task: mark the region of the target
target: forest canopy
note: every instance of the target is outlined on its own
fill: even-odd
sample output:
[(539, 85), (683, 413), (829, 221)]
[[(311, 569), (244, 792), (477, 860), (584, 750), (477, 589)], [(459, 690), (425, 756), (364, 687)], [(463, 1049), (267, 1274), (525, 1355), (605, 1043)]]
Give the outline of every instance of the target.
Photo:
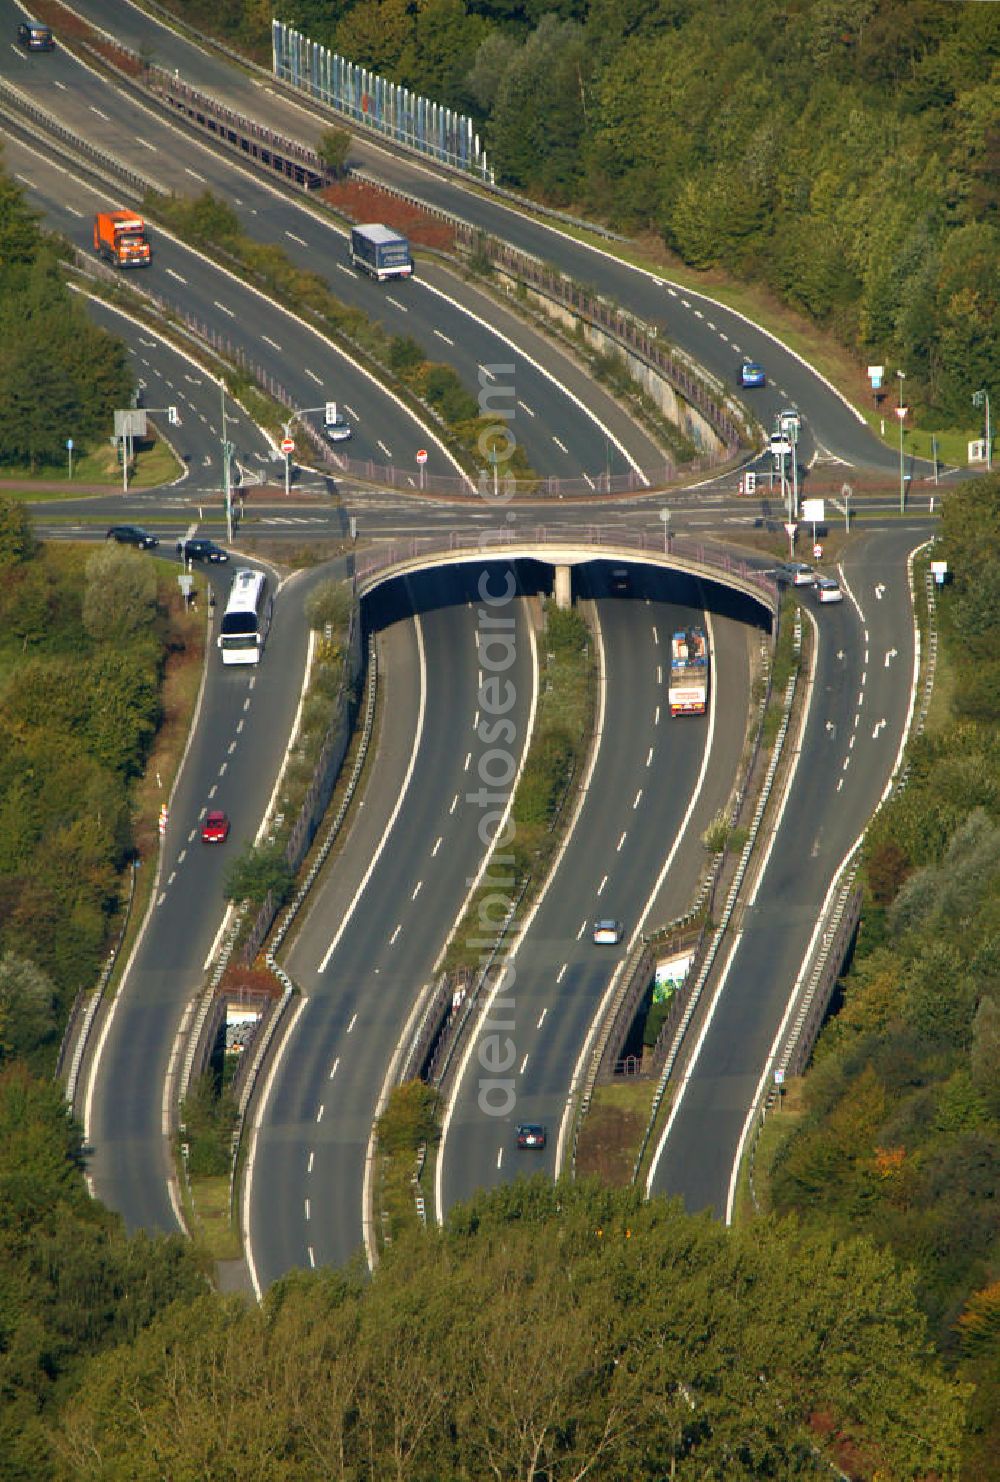
[(0, 464), (29, 466), (62, 465), (66, 458), (66, 436), (72, 436), (79, 448), (110, 433), (113, 409), (129, 405), (133, 385), (123, 343), (91, 321), (82, 302), (68, 288), (63, 279), (56, 241), (41, 234), (36, 213), (27, 206), (22, 187), (0, 168)]

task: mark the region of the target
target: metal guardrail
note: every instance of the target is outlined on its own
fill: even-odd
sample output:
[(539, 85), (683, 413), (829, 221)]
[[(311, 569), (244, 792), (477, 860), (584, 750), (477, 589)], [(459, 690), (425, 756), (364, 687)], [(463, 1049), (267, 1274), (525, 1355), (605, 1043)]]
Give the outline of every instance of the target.
[[(650, 1114), (639, 1151), (633, 1166), (632, 1183), (637, 1181), (667, 1087), (680, 1053), (689, 1026), (733, 916), (782, 756), (797, 686), (797, 671), (788, 679), (784, 696), (782, 720), (775, 739), (769, 764), (732, 884), (718, 926), (713, 934), (704, 959), (690, 993), (686, 995), (685, 1006), (656, 1088)], [(801, 650), (801, 617), (797, 611), (795, 622), (795, 653)]]
[[(316, 191), (335, 177), (315, 149), (255, 121), (189, 84), (169, 70), (158, 67), (102, 31), (103, 50), (82, 39), (79, 43), (99, 61), (113, 66), (124, 82), (239, 156), (307, 191)], [(597, 326), (626, 350), (644, 359), (662, 373), (672, 386), (715, 427), (724, 444), (722, 453), (705, 455), (685, 466), (686, 474), (704, 471), (732, 458), (740, 446), (740, 429), (704, 383), (685, 363), (658, 344), (656, 334), (627, 312), (578, 287), (543, 262), (489, 237), (491, 254), (503, 268)], [(173, 192), (78, 137), (10, 84), (0, 82), (0, 100), (6, 90), (22, 112), (88, 161), (110, 171), (141, 197), (151, 190), (167, 196)], [(575, 497), (631, 492), (667, 483), (678, 475), (676, 464), (669, 463), (638, 472), (632, 469), (623, 475), (598, 474), (591, 478), (543, 480), (545, 493)], [(456, 215), (431, 207), (406, 192), (357, 171), (358, 178), (449, 223), (468, 251), (483, 235)], [(344, 472), (392, 485), (410, 478), (391, 465), (351, 468), (351, 460), (343, 459)], [(466, 480), (434, 477), (434, 492), (465, 492)]]
[[(859, 865), (860, 845), (845, 869), (837, 896), (822, 934), (803, 997), (787, 1039), (774, 1064), (782, 1076), (803, 1074), (823, 1022), (828, 1002), (862, 912), (863, 893), (855, 884)], [(924, 729), (935, 680), (938, 650), (935, 585), (931, 571), (925, 572), (925, 595), (928, 628), (926, 652), (922, 654), (919, 625), (915, 626), (918, 662), (922, 659), (923, 669), (920, 697), (910, 733), (919, 735)], [(747, 1149), (748, 1184), (754, 1207), (759, 1210), (755, 1173), (756, 1148), (767, 1116), (778, 1098), (778, 1085), (771, 1079), (765, 1085), (754, 1109), (755, 1127)], [(887, 796), (902, 792), (908, 784), (911, 763), (905, 759), (875, 812), (880, 811)], [(915, 608), (917, 596), (912, 563), (917, 552), (910, 552), (907, 571), (911, 600)]]
[(75, 134), (9, 82), (0, 78), (0, 110), (16, 122), (28, 118), (43, 132), (59, 140), (65, 151), (87, 162), (110, 170), (127, 186), (140, 197), (151, 191), (169, 194), (163, 187)]
[[(349, 657), (346, 668), (346, 674), (334, 703), (332, 718), (315, 764), (313, 777), (285, 846), (284, 857), (293, 874), (298, 870), (320, 826), (350, 742), (352, 728), (353, 692), (356, 675)], [(269, 891), (240, 954), (246, 966), (251, 963), (271, 926), (278, 910)], [(346, 648), (349, 655), (353, 654), (356, 625), (361, 621), (355, 607), (351, 614)]]
[(461, 223), (457, 234), (467, 250), (483, 249), (494, 265), (568, 309), (574, 316), (584, 319), (603, 331), (624, 349), (638, 356), (660, 372), (688, 403), (697, 408), (716, 431), (723, 444), (721, 453), (710, 457), (709, 462), (715, 466), (734, 457), (741, 446), (741, 430), (724, 405), (713, 396), (704, 380), (693, 374), (691, 368), (659, 343), (658, 335), (628, 311), (578, 285), (558, 270), (494, 238), (484, 238), (481, 232)]
[[(74, 1106), (79, 1079), (94, 1020), (102, 1002), (128, 928), (135, 896), (137, 865), (133, 860), (130, 876), (129, 890), (125, 913), (115, 946), (111, 949), (103, 967), (94, 991), (86, 1000), (81, 1028), (76, 1040), (65, 1085), (65, 1098), (70, 1109)], [(60, 1047), (55, 1072), (58, 1077), (64, 1063), (81, 996), (77, 994)]]
[(247, 1113), (262, 1069), (279, 1026), (283, 1020), (295, 991), (295, 983), (276, 961), (276, 954), (327, 858), (348, 813), (364, 768), (374, 727), (378, 674), (376, 641), (372, 636), (369, 641), (368, 680), (364, 718), (358, 750), (348, 783), (334, 819), (303, 881), (276, 930), (266, 955), (266, 965), (282, 985), (282, 996), (270, 1015), (262, 1033), (255, 1038), (252, 1061), (243, 1081), (237, 1104), (237, 1119), (233, 1134), (230, 1179), (230, 1207), (235, 1196), (237, 1165)]
[[(316, 152), (242, 116), (168, 73), (146, 64), (135, 54), (108, 41), (108, 51), (118, 51), (135, 66), (121, 75), (130, 84), (162, 104), (169, 111), (182, 112), (188, 121), (238, 154), (308, 190), (322, 183), (319, 171), (329, 174)], [(644, 355), (711, 421), (716, 421), (727, 448), (721, 456), (704, 455), (685, 465), (686, 476), (708, 471), (732, 456), (739, 431), (700, 383), (682, 364), (655, 344), (650, 332), (622, 312), (593, 299), (590, 317), (631, 352)], [(519, 481), (505, 479), (505, 486), (524, 496), (584, 499), (636, 493), (666, 485), (678, 476), (677, 465), (666, 463), (611, 476), (607, 471), (567, 478), (552, 476)], [(141, 199), (149, 192), (170, 196), (169, 189), (126, 166), (122, 161), (80, 139), (13, 86), (0, 80), (0, 114), (24, 115), (86, 163), (109, 174)], [(335, 454), (314, 427), (306, 421), (302, 425), (320, 460), (343, 476), (400, 490), (450, 497), (476, 497), (476, 486), (468, 476), (424, 475), (418, 479), (399, 467)], [(264, 368), (248, 361), (245, 352), (181, 309), (142, 289), (144, 296), (185, 319), (196, 334), (217, 349), (225, 343), (227, 354), (283, 405), (294, 407), (294, 401)], [(524, 256), (524, 269), (544, 276), (548, 269)], [(135, 67), (153, 81), (145, 88), (138, 86)], [(569, 285), (567, 302), (580, 292)], [(107, 63), (107, 53), (87, 47)], [(489, 484), (489, 472), (482, 472), (479, 481)], [(438, 421), (431, 408), (423, 408), (432, 421)]]
[(511, 925), (516, 919), (521, 904), (531, 884), (531, 875), (524, 879), (517, 897), (511, 902), (486, 961), (476, 976), (471, 990), (466, 996), (458, 1016), (448, 1028), (447, 1036), (442, 1042), (428, 1073), (428, 1082), (442, 1090), (458, 1045), (462, 1042), (466, 1025), (479, 1001), (484, 987), (488, 981)]

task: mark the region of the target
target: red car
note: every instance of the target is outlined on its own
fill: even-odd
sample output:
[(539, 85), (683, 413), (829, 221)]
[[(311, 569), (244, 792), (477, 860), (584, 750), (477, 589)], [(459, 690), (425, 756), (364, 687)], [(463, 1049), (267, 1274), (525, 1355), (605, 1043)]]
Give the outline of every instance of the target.
[(222, 843), (226, 841), (230, 828), (230, 822), (225, 812), (219, 811), (211, 811), (207, 815), (202, 826), (201, 835), (203, 843)]

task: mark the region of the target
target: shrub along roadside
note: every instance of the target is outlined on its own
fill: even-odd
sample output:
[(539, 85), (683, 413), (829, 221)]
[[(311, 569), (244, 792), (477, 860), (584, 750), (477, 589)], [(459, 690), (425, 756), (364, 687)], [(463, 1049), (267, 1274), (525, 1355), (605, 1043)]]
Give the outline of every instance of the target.
[(452, 367), (427, 360), (420, 345), (410, 337), (393, 336), (364, 313), (341, 302), (331, 292), (325, 279), (318, 273), (296, 266), (279, 246), (255, 241), (240, 230), (238, 219), (230, 207), (206, 191), (195, 199), (149, 194), (144, 204), (149, 215), (166, 223), (185, 240), (218, 258), (313, 322), (362, 361), (377, 370), (381, 382), (391, 376), (410, 402), (424, 413), (429, 409), (445, 432), (445, 440), (468, 473), (478, 473), (490, 464), (491, 453), (497, 453), (504, 463), (503, 475), (518, 478), (520, 492), (531, 493), (538, 480), (520, 446), (509, 451), (504, 438), (498, 439), (496, 417), (480, 417), (477, 403)]
[[(378, 1121), (378, 1170), (379, 1186), (376, 1204), (383, 1217), (382, 1235), (389, 1233), (394, 1240), (405, 1229), (418, 1229), (420, 1224), (411, 1183), (420, 1147), (435, 1148), (439, 1138), (439, 1093), (421, 1080), (412, 1080), (393, 1088), (385, 1109)], [(388, 1232), (383, 1228), (388, 1221)]]
[[(152, 558), (119, 548), (36, 543), (23, 505), (0, 497), (0, 843), (0, 922), (4, 949), (16, 958), (0, 991), (0, 1019), (17, 1004), (16, 1050), (36, 1068), (49, 1067), (75, 992), (95, 982), (121, 902), (121, 876), (131, 860), (155, 848), (157, 812), (166, 792), (150, 780), (158, 772), (169, 788), (172, 760), (160, 751), (162, 721), (173, 737), (174, 707), (173, 678), (200, 648), (202, 632), (183, 610), (172, 574)], [(29, 1016), (38, 1033), (26, 1033)]]

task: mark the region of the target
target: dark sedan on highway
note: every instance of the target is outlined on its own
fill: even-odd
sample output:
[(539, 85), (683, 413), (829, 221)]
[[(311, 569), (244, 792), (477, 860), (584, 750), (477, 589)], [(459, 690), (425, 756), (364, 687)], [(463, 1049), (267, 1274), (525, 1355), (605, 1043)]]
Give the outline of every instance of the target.
[(107, 532), (106, 539), (144, 549), (150, 549), (159, 545), (158, 537), (139, 526), (127, 524), (111, 526)]
[(228, 553), (211, 540), (202, 538), (194, 538), (187, 540), (178, 540), (177, 545), (177, 551), (183, 560), (190, 561), (204, 561), (214, 564), (228, 562), (230, 558)]
[(519, 1149), (544, 1149), (546, 1145), (547, 1135), (545, 1126), (536, 1124), (524, 1124), (517, 1127), (517, 1145)]

